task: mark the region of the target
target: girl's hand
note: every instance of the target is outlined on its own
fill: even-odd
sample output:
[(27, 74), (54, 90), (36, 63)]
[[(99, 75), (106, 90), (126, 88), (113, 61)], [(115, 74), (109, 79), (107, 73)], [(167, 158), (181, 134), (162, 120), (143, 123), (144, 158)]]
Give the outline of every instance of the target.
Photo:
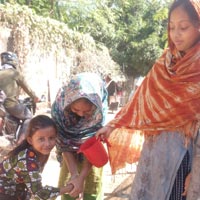
[(66, 185), (71, 184), (74, 186), (73, 190), (69, 192), (69, 195), (74, 198), (76, 197), (80, 198), (78, 197), (81, 192), (82, 193), (83, 193), (84, 185), (84, 179), (81, 178), (81, 176), (77, 176), (66, 183), (68, 184)]
[(71, 190), (72, 192), (73, 188), (73, 185), (71, 184), (67, 184), (67, 185), (60, 188), (60, 195), (67, 194), (69, 194)]
[(184, 193), (183, 191), (182, 196), (186, 196), (188, 191), (189, 186), (191, 178), (191, 173), (189, 173), (186, 178), (185, 180), (184, 189)]
[(104, 126), (104, 127), (98, 130), (95, 135), (97, 138), (100, 137), (100, 139), (104, 141), (106, 139), (110, 136), (111, 132), (115, 129), (114, 127), (106, 126)]

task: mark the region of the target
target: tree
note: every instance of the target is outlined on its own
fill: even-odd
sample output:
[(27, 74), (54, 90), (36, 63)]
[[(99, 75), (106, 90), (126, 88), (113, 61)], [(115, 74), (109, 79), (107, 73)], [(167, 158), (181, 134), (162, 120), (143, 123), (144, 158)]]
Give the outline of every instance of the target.
[(152, 65), (157, 57), (161, 54), (161, 52), (164, 47), (166, 40), (166, 28), (165, 30), (167, 15), (167, 11), (166, 6), (161, 5), (159, 1), (133, 0), (135, 1), (123, 1), (117, 8), (116, 12), (119, 16), (117, 20), (119, 25), (115, 27), (117, 31), (116, 38), (118, 42), (116, 48), (111, 49), (111, 54), (115, 60), (122, 66), (124, 66), (126, 73), (137, 76), (138, 75), (145, 75)]
[(44, 0), (10, 0), (20, 4), (24, 4), (35, 10), (36, 13), (43, 16), (47, 16), (63, 22), (67, 24), (69, 28), (80, 32), (89, 34), (94, 38), (97, 43), (103, 44), (109, 48), (112, 58), (118, 63), (127, 74), (136, 76), (139, 75), (145, 75), (152, 66), (155, 61), (160, 55), (166, 44), (167, 38), (166, 31), (168, 7), (171, 0), (93, 0), (50, 0), (52, 1)]
[(111, 55), (116, 62), (120, 64), (126, 73), (130, 75), (145, 75), (155, 61), (155, 60), (161, 53), (167, 41), (166, 31), (167, 17), (167, 9), (169, 2), (156, 0), (107, 0), (101, 1), (98, 0), (94, 1), (87, 1), (87, 5), (84, 1), (73, 3), (68, 1), (66, 9), (68, 13), (65, 21), (71, 28), (84, 33), (90, 33), (95, 40), (106, 45), (110, 50)]

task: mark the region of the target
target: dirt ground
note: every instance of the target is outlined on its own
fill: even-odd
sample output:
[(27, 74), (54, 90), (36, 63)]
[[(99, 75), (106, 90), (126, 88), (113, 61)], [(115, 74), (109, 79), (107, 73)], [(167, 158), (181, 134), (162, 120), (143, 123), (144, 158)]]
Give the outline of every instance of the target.
[(107, 171), (106, 173), (106, 168), (105, 166), (104, 175), (104, 183), (103, 181), (104, 187), (104, 200), (127, 200), (129, 199), (129, 195), (131, 190), (131, 186), (134, 178), (136, 165), (130, 165), (125, 168), (120, 170), (116, 175), (111, 175), (110, 171)]

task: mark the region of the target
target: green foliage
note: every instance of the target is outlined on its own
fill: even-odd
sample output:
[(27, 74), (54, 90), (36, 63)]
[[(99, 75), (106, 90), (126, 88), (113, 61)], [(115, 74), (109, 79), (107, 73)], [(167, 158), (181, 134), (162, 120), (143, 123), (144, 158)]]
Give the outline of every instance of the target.
[[(115, 61), (120, 64), (127, 73), (135, 76), (139, 74), (144, 76), (149, 71), (156, 59), (161, 53), (166, 44), (167, 39), (166, 30), (168, 8), (167, 10), (168, 4), (156, 0), (152, 1), (142, 0), (109, 0), (102, 2), (96, 1), (96, 8), (88, 14), (84, 27), (83, 29), (77, 28), (78, 31), (89, 32), (96, 41), (103, 43), (109, 48), (112, 56)], [(76, 27), (80, 25), (78, 21), (76, 23)]]
[[(145, 75), (152, 66), (156, 58), (159, 57), (163, 49), (166, 45), (167, 39), (166, 26), (167, 22), (168, 6), (171, 0), (91, 0), (80, 0), (76, 1), (70, 0), (18, 0), (17, 3), (27, 5), (35, 11), (39, 15), (51, 17), (67, 24), (70, 29), (83, 33), (88, 33), (93, 37), (95, 41), (105, 45), (108, 47), (113, 58), (129, 75)], [(51, 33), (47, 33), (47, 37), (51, 35)]]
[(86, 71), (90, 71), (102, 74), (113, 72), (118, 75), (120, 72), (119, 67), (111, 58), (107, 48), (104, 46), (99, 44), (97, 45), (93, 38), (88, 34), (83, 34), (69, 29), (67, 25), (56, 20), (46, 17), (46, 18), (39, 16), (25, 5), (21, 6), (18, 4), (0, 4), (0, 28), (3, 33), (5, 31), (6, 36), (9, 36), (7, 46), (7, 50), (17, 53), (20, 63), (20, 69), (23, 71), (28, 59), (30, 55), (36, 59), (36, 63), (40, 63), (40, 58), (42, 59), (51, 57), (52, 59), (56, 61), (56, 67), (60, 72), (63, 71), (63, 75), (58, 78), (66, 78), (64, 75), (67, 67), (69, 69), (71, 74)]

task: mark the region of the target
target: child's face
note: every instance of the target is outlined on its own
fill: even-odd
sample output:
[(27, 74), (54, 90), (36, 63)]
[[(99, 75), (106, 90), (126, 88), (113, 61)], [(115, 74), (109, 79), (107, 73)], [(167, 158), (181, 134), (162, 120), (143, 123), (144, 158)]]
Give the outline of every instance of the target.
[(173, 11), (172, 12), (170, 18), (169, 27), (170, 33), (170, 37), (172, 41), (178, 50), (181, 51), (187, 52), (199, 39), (200, 41), (200, 34), (199, 30), (200, 26), (196, 24), (196, 26), (192, 23), (188, 15), (183, 8), (179, 6)]
[(48, 155), (51, 151), (55, 145), (56, 143), (56, 129), (55, 131), (54, 127), (49, 127), (41, 129), (40, 129), (35, 132), (32, 137), (28, 137), (27, 140), (33, 147), (35, 150), (44, 155)]

